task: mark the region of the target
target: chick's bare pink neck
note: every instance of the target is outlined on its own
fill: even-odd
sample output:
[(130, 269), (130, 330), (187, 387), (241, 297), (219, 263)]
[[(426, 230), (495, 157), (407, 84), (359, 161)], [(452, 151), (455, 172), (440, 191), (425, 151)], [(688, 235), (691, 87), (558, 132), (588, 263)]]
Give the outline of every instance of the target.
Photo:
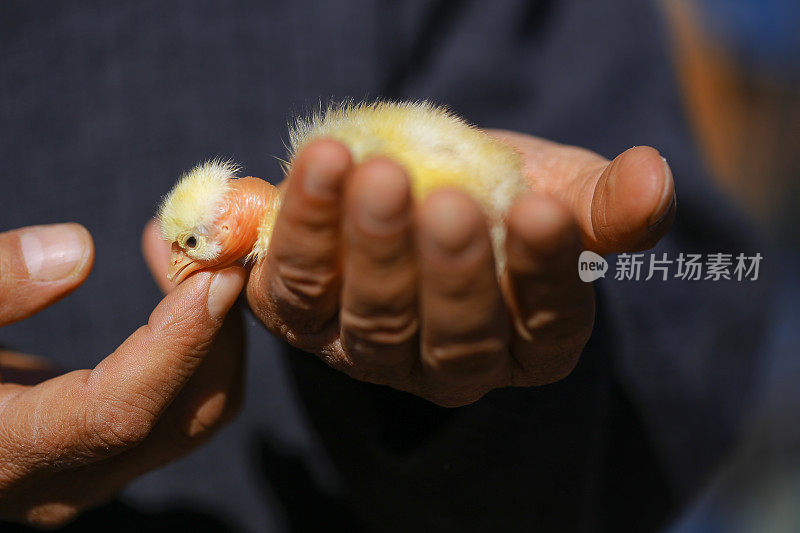
[(233, 180), (231, 189), (225, 199), (222, 211), (217, 221), (217, 225), (222, 236), (223, 260), (221, 267), (229, 265), (247, 255), (252, 249), (258, 237), (259, 225), (269, 213), (278, 189), (264, 180), (249, 176)]

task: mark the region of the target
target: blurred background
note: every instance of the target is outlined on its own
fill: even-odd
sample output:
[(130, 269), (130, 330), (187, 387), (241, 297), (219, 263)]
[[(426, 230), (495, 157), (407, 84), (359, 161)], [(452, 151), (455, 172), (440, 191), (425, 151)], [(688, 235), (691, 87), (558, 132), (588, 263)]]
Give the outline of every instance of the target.
[(707, 164), (721, 185), (775, 237), (795, 246), (800, 242), (800, 230), (795, 206), (800, 198), (800, 100), (800, 2), (793, 0), (661, 0), (672, 32), (672, 50), (688, 113)]
[(771, 316), (771, 337), (759, 371), (759, 388), (738, 450), (720, 464), (719, 473), (700, 500), (674, 524), (674, 530), (687, 532), (742, 531), (800, 531), (800, 284), (797, 279), (800, 272), (800, 210), (800, 30), (800, 3), (795, 0), (660, 0), (669, 24), (672, 50), (686, 111), (707, 167), (720, 186), (757, 222), (773, 247), (773, 256), (767, 260), (778, 264), (782, 273)]

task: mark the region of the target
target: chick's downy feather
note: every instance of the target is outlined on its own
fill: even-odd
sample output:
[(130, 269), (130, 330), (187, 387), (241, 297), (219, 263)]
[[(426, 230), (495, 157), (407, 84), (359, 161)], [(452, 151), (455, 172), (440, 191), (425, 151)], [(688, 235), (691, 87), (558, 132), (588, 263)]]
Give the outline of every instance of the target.
[[(183, 175), (168, 195), (163, 199), (158, 212), (162, 237), (165, 241), (184, 244), (187, 238), (195, 232), (205, 233), (214, 223), (225, 198), (231, 187), (231, 181), (236, 175), (238, 167), (231, 162), (214, 159), (197, 165)], [(219, 244), (210, 242), (205, 248), (193, 250), (193, 255), (205, 260), (212, 260), (219, 255)]]
[[(292, 159), (305, 146), (315, 139), (325, 137), (340, 141), (350, 149), (353, 159), (357, 163), (376, 155), (389, 157), (405, 168), (411, 180), (413, 193), (416, 198), (422, 198), (431, 191), (445, 187), (458, 188), (468, 193), (481, 204), (491, 224), (496, 257), (500, 266), (504, 257), (505, 217), (512, 202), (529, 187), (523, 177), (521, 157), (513, 148), (468, 123), (445, 108), (425, 102), (397, 102), (380, 101), (371, 103), (345, 103), (329, 107), (325, 110), (308, 118), (298, 119), (290, 131), (290, 155)], [(258, 255), (267, 251), (260, 242)]]

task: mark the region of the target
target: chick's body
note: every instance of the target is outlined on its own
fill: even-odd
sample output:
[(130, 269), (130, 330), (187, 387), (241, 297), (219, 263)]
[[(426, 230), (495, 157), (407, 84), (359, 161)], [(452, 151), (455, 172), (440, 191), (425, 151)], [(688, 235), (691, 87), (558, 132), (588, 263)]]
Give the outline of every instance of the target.
[[(413, 196), (419, 200), (433, 190), (448, 187), (465, 191), (481, 205), (490, 224), (498, 272), (502, 270), (504, 259), (505, 217), (513, 201), (529, 188), (522, 174), (522, 159), (513, 148), (481, 131), (445, 109), (425, 102), (376, 102), (338, 105), (305, 119), (298, 119), (290, 131), (290, 156), (292, 160), (308, 144), (318, 138), (333, 138), (348, 147), (356, 164), (374, 156), (386, 156), (404, 167), (410, 178)], [(281, 196), (274, 187), (264, 182), (262, 187), (240, 187), (231, 164), (213, 161), (198, 166), (184, 176), (164, 200), (159, 215), (163, 236), (173, 244), (172, 270), (178, 282), (197, 269), (230, 263), (233, 256), (259, 261), (267, 255), (273, 226), (281, 203)], [(242, 246), (241, 235), (255, 235), (251, 244)], [(244, 224), (254, 225), (245, 231), (238, 227)], [(249, 209), (259, 212), (243, 213)], [(245, 248), (250, 252), (240, 253)]]
[(329, 108), (321, 114), (297, 121), (290, 133), (291, 157), (295, 156), (305, 145), (318, 138), (331, 138), (343, 143), (350, 149), (354, 162), (358, 163), (377, 155), (385, 156), (399, 163), (409, 175), (414, 196), (419, 199), (434, 190), (447, 187), (463, 190), (480, 203), (490, 222), (496, 257), (500, 266), (504, 256), (505, 216), (512, 202), (529, 188), (523, 178), (521, 158), (515, 150), (503, 142), (468, 124), (464, 120), (445, 109), (426, 102), (377, 102), (366, 104), (344, 104)]

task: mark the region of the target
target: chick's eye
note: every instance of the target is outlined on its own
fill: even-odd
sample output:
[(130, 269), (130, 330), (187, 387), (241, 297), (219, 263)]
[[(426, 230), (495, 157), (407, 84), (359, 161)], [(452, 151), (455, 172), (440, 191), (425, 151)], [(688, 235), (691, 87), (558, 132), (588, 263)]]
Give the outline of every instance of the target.
[(197, 244), (197, 238), (193, 235), (186, 240), (186, 245), (190, 248), (195, 248)]

